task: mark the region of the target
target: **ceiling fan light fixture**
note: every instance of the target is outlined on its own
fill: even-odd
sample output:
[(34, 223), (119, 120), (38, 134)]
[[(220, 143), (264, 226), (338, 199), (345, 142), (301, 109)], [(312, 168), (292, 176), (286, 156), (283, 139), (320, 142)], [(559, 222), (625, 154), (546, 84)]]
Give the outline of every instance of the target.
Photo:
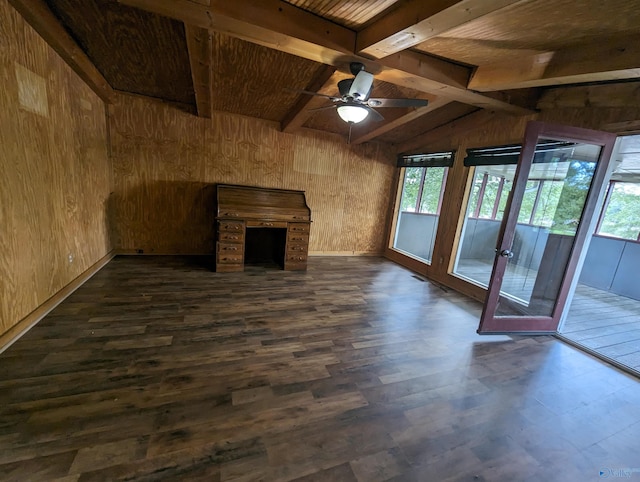
[(339, 115), (345, 122), (350, 123), (358, 123), (363, 121), (367, 117), (369, 113), (367, 109), (361, 106), (357, 105), (343, 105), (337, 107), (337, 111)]

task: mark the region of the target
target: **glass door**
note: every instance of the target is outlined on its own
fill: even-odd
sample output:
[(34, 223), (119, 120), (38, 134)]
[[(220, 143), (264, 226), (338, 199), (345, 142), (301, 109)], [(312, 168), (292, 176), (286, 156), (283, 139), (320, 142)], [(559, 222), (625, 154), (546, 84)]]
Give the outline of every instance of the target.
[[(510, 195), (498, 235), (492, 272), (478, 333), (528, 332), (533, 333), (555, 332), (559, 323), (584, 242), (587, 238), (589, 223), (594, 212), (616, 136), (609, 133), (530, 121), (527, 128)], [(519, 250), (525, 243), (516, 228), (530, 202), (523, 203), (532, 185), (540, 179), (546, 180), (553, 189), (537, 189), (535, 203), (544, 205), (548, 225), (540, 228), (533, 252)]]

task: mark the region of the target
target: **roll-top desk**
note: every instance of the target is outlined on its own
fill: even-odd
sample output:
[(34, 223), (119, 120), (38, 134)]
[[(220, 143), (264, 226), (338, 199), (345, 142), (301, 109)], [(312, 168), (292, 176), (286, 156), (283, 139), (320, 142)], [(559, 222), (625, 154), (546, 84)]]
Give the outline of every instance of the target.
[(310, 225), (310, 210), (306, 203), (304, 191), (283, 190), (231, 185), (217, 185), (216, 198), (216, 272), (244, 271), (246, 243), (248, 231), (254, 228), (278, 228), (286, 232), (284, 239), (284, 258), (282, 262), (284, 270), (306, 270), (307, 262)]

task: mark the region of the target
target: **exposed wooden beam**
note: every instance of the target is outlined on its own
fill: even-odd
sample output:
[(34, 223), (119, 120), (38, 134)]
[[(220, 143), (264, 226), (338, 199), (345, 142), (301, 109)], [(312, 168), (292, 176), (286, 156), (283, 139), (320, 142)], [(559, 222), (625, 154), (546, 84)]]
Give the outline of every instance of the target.
[(150, 102), (154, 103), (163, 104), (177, 110), (193, 115), (197, 115), (196, 107), (191, 103), (186, 103), (178, 101), (174, 101), (131, 92), (122, 91), (118, 90), (114, 90), (115, 94), (120, 97), (130, 97), (136, 99), (140, 99), (146, 102)]
[(193, 84), (195, 94), (197, 113), (198, 117), (211, 118), (211, 62), (212, 40), (211, 36), (208, 30), (203, 28), (195, 27), (185, 24), (185, 31)]
[(607, 123), (600, 126), (601, 129), (620, 134), (633, 134), (640, 133), (640, 120), (631, 120), (611, 123)]
[(640, 79), (640, 46), (636, 38), (625, 38), (603, 44), (585, 45), (555, 52), (545, 52), (533, 55), (520, 56), (507, 62), (479, 66), (468, 85), (470, 89), (481, 91), (490, 91), (565, 84), (632, 79)]
[(211, 0), (211, 6), (206, 6), (187, 0), (117, 0), (121, 3), (185, 22), (192, 25), (217, 31), (244, 40), (320, 62), (335, 65), (337, 58), (342, 58), (343, 64), (345, 56), (352, 56), (355, 48), (356, 32), (338, 25), (279, 0), (262, 0), (258, 2), (247, 0)]
[(398, 128), (450, 103), (452, 102), (448, 99), (442, 98), (436, 98), (428, 102), (426, 106), (418, 108), (399, 118), (386, 123), (380, 127), (357, 137), (351, 140), (351, 144), (357, 145), (366, 142)]
[(475, 92), (466, 88), (465, 76), (470, 76), (470, 69), (412, 51), (404, 51), (387, 57), (381, 62), (385, 68), (376, 76), (381, 80), (437, 95), (446, 97), (452, 100), (482, 108), (501, 111), (512, 114), (519, 115), (532, 114), (532, 110)]
[[(281, 130), (284, 132), (291, 132), (303, 125), (310, 115), (309, 109), (314, 107), (314, 103), (318, 101), (318, 97), (310, 96), (312, 95), (301, 94), (295, 104), (287, 113), (281, 123)], [(323, 64), (318, 70), (311, 81), (304, 90), (315, 92), (319, 91), (330, 86), (335, 86), (337, 82), (333, 78), (336, 68), (333, 66)]]
[(115, 93), (109, 84), (93, 63), (72, 38), (43, 0), (9, 0), (9, 2), (24, 18), (31, 26), (63, 59), (106, 104), (114, 103)]
[(503, 8), (521, 2), (522, 0), (440, 0), (431, 1), (416, 0), (409, 0), (357, 34), (356, 52), (362, 55), (380, 59), (414, 46), (454, 28)]
[(419, 149), (427, 146), (432, 143), (455, 135), (459, 135), (475, 129), (496, 117), (496, 111), (480, 110), (470, 114), (431, 130), (420, 136), (398, 145), (396, 151), (400, 154), (410, 154)]
[(580, 108), (591, 107), (622, 108), (631, 106), (640, 105), (640, 81), (628, 82), (611, 84), (591, 85), (548, 89), (542, 95), (537, 104), (537, 108), (543, 110), (551, 110), (561, 108)]
[(354, 54), (356, 33), (310, 13), (278, 0), (264, 0), (257, 2), (246, 0), (211, 0), (210, 8), (187, 0), (117, 0), (121, 3), (179, 20), (198, 27), (212, 29), (231, 36), (318, 62), (343, 68), (349, 61), (359, 61), (364, 63), (369, 71), (377, 73), (380, 79), (425, 92), (481, 107), (499, 110), (514, 114), (532, 113), (530, 110), (470, 91), (466, 88), (471, 72), (469, 68), (423, 54), (407, 51), (398, 53), (376, 62)]

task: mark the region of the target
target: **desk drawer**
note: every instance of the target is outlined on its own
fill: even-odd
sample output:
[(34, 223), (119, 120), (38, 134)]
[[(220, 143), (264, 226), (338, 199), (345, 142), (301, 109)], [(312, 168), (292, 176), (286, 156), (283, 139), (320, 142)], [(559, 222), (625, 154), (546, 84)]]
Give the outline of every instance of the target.
[(290, 235), (297, 234), (308, 234), (309, 232), (310, 225), (307, 223), (289, 223), (289, 231)]
[(243, 265), (243, 257), (242, 253), (232, 253), (218, 252), (216, 258), (216, 262), (219, 264), (238, 264)]
[(248, 226), (246, 227), (263, 227), (282, 228), (286, 228), (287, 226), (287, 222), (281, 221), (247, 221), (246, 225)]
[(307, 254), (305, 253), (287, 253), (285, 259), (286, 263), (306, 263), (307, 261)]
[(238, 254), (242, 255), (243, 249), (242, 244), (237, 244), (217, 242), (217, 252), (220, 254)]
[(242, 232), (219, 231), (218, 236), (218, 240), (223, 242), (234, 243), (242, 243), (244, 237)]
[(306, 256), (308, 250), (308, 246), (307, 244), (297, 243), (287, 243), (286, 250), (287, 254), (293, 254), (291, 255), (299, 254), (303, 254)]
[(221, 232), (229, 232), (244, 233), (244, 223), (240, 221), (228, 221), (218, 221), (218, 230)]
[(301, 244), (308, 245), (309, 237), (310, 236), (306, 233), (302, 233), (288, 232), (287, 239), (287, 243), (296, 244)]

